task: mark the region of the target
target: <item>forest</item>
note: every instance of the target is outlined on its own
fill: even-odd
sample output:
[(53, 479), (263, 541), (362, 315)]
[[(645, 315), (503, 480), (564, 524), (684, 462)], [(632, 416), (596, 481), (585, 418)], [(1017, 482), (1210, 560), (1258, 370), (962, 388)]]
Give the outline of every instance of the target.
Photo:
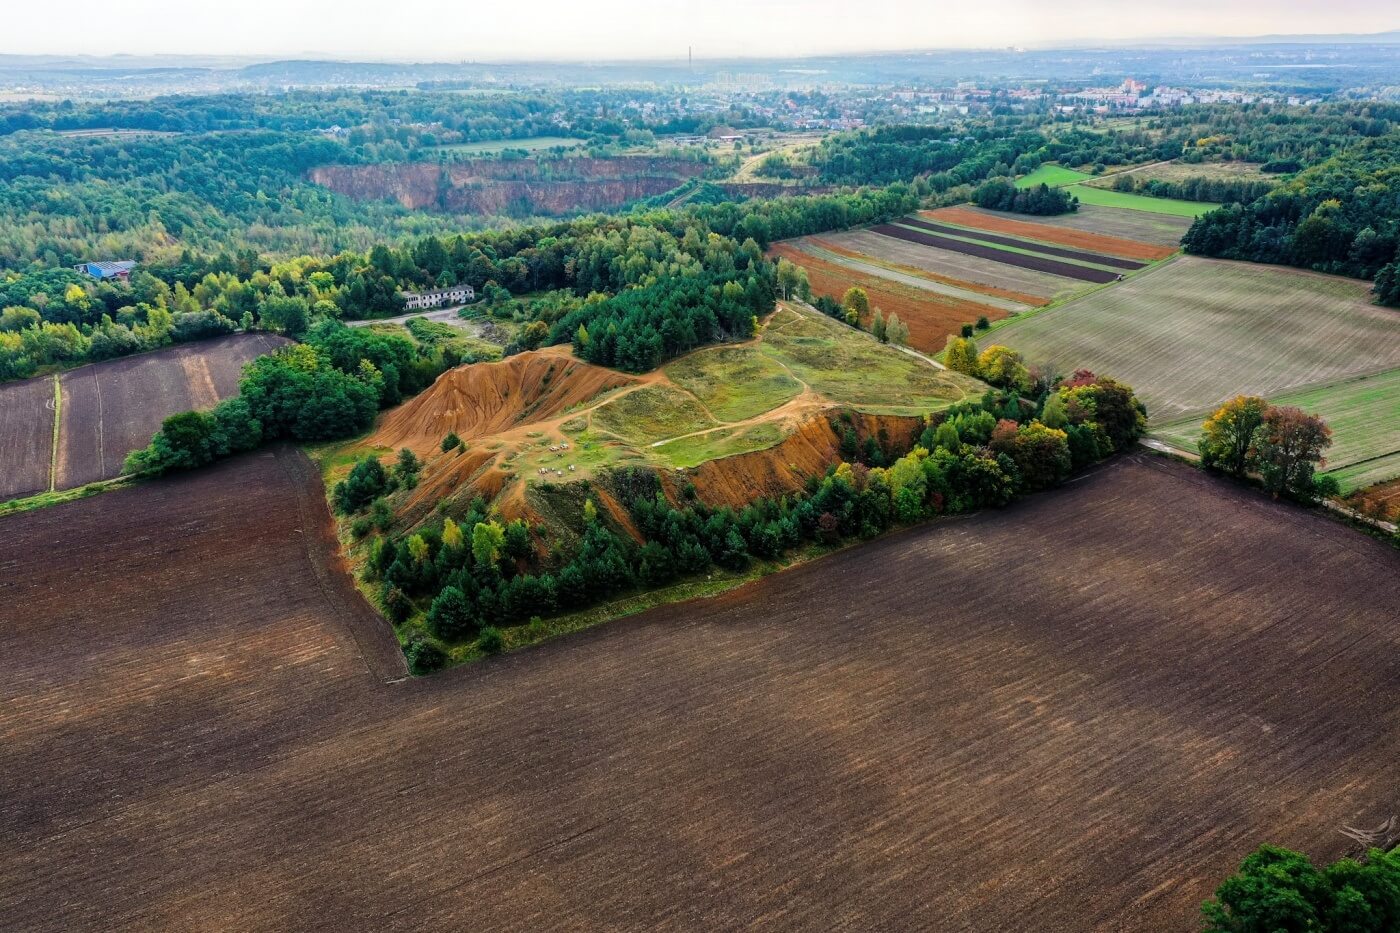
[(1394, 305), (1400, 297), (1394, 289), (1400, 245), (1400, 176), (1394, 168), (1400, 160), (1400, 136), (1392, 135), (1376, 139), (1368, 139), (1304, 171), (1252, 203), (1230, 205), (1199, 217), (1184, 237), (1182, 246), (1190, 253), (1259, 262), (1292, 265), (1321, 272), (1365, 278), (1377, 278), (1377, 298)]

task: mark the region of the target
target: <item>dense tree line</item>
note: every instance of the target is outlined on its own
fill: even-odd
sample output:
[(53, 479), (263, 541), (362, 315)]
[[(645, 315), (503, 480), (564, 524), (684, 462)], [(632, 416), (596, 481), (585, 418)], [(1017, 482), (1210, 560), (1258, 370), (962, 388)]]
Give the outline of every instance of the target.
[[(773, 560), (806, 543), (832, 544), (936, 516), (1004, 505), (1016, 496), (1056, 485), (1076, 470), (1131, 445), (1143, 430), (1141, 408), (1128, 387), (1083, 371), (1027, 401), (1018, 391), (989, 391), (981, 401), (963, 403), (931, 416), (912, 450), (894, 450), (882, 436), (859, 437), (853, 420), (843, 416), (832, 419), (842, 459), (799, 493), (780, 499), (762, 499), (742, 509), (710, 508), (683, 494), (679, 503), (666, 498), (653, 471), (620, 470), (608, 481), (642, 539), (640, 544), (586, 500), (579, 543), (567, 554), (543, 540), (548, 531), (518, 522), (500, 525), (483, 500), (405, 535), (377, 534), (369, 541), (366, 579), (378, 589), (381, 605), (396, 624), (420, 620), (405, 630), (409, 659), (420, 674), (445, 662), (444, 645), (473, 644), (488, 652), (503, 644), (500, 629), (535, 617), (575, 610), (633, 588), (658, 586), (717, 567), (740, 572), (754, 560)], [(360, 537), (386, 529), (391, 509), (378, 496), (389, 488), (388, 472), (370, 456), (351, 471), (356, 490), (336, 495)]]
[(1076, 211), (1080, 203), (1075, 196), (1060, 188), (1052, 188), (1045, 184), (1019, 189), (1011, 180), (996, 178), (983, 183), (974, 191), (973, 200), (980, 208), (1036, 215), (1056, 215)]
[[(317, 320), (374, 318), (402, 313), (400, 291), (470, 283), (490, 306), (509, 300), (512, 294), (564, 292), (578, 300), (548, 308), (535, 300), (517, 308), (521, 323), (543, 322), (516, 349), (575, 340), (580, 323), (602, 340), (584, 357), (634, 369), (700, 344), (749, 332), (748, 315), (763, 313), (762, 303), (772, 292), (772, 272), (760, 252), (771, 240), (882, 221), (914, 209), (919, 199), (906, 185), (851, 193), (640, 212), (624, 217), (596, 217), (445, 237), (431, 234), (399, 245), (377, 244), (368, 250), (267, 262), (250, 250), (203, 255), (188, 250), (137, 269), (129, 284), (101, 284), (68, 269), (43, 269), (0, 277), (0, 334), (0, 379), (25, 377), (43, 369), (118, 356), (187, 339), (254, 327), (296, 336)], [(568, 332), (553, 329), (560, 318), (590, 298), (607, 303), (577, 312)], [(617, 325), (629, 350), (610, 349), (609, 325)], [(681, 280), (692, 277), (706, 281), (703, 295)], [(632, 289), (646, 289), (643, 295), (607, 298)], [(743, 297), (718, 277), (732, 276)], [(654, 299), (663, 310), (643, 308)], [(660, 340), (660, 357), (651, 349)]]
[[(1262, 262), (1294, 265), (1327, 273), (1374, 278), (1400, 257), (1400, 177), (1393, 168), (1400, 159), (1400, 134), (1361, 143), (1304, 172), (1248, 205), (1231, 205), (1199, 217), (1183, 239), (1183, 247), (1190, 253)], [(1378, 297), (1394, 299), (1386, 285), (1377, 288)], [(1394, 271), (1386, 274), (1386, 282), (1393, 282)]]
[(1361, 141), (1387, 135), (1400, 125), (1400, 106), (1376, 102), (1331, 102), (1307, 107), (1278, 104), (1214, 104), (1192, 105), (1153, 113), (1129, 127), (1088, 128), (1076, 125), (1064, 130), (1048, 129), (1051, 138), (1044, 161), (1054, 160), (1070, 166), (1109, 166), (1178, 159), (1188, 163), (1227, 161), (1262, 163), (1273, 172), (1294, 172), (1319, 163)]
[(1213, 178), (1202, 176), (1189, 177), (1176, 182), (1159, 179), (1140, 179), (1128, 172), (1114, 177), (1113, 190), (1128, 193), (1141, 194), (1147, 196), (1222, 204), (1229, 203), (1250, 203), (1273, 190), (1278, 183), (1271, 179), (1245, 179)]

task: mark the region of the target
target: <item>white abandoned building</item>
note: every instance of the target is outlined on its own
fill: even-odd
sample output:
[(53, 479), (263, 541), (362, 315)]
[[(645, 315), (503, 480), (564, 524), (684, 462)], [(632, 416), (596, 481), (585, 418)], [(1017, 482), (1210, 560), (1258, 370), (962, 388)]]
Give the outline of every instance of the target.
[(476, 298), (472, 285), (459, 285), (416, 293), (408, 292), (401, 292), (407, 311), (469, 303)]

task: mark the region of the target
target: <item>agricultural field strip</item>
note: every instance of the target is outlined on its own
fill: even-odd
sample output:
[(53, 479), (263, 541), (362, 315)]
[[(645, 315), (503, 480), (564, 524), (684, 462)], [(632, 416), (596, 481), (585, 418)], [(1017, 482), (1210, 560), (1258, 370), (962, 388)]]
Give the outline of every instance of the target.
[[(1041, 296), (1002, 287), (988, 285), (969, 279), (961, 279), (939, 273), (927, 267), (901, 263), (882, 255), (878, 256), (835, 242), (830, 236), (811, 236), (788, 242), (805, 244), (809, 243), (822, 249), (861, 262), (877, 265), (892, 271), (925, 279), (979, 296), (998, 298), (1019, 305), (1038, 307), (1048, 303), (1048, 299)], [(875, 234), (865, 233), (868, 238), (877, 240), (888, 248), (890, 241)]]
[[(1042, 217), (1036, 222), (1012, 218), (1001, 213), (985, 210), (968, 205), (919, 212), (919, 216), (941, 223), (973, 230), (1005, 234), (1022, 238), (1085, 250), (1100, 255), (1110, 255), (1148, 263), (1170, 257), (1177, 250), (1174, 244), (1162, 244), (1080, 229)], [(1126, 215), (1140, 220), (1143, 215), (1103, 208), (1076, 211), (1081, 217), (1092, 212), (1095, 219), (1107, 220), (1112, 217)]]
[[(1078, 211), (1060, 215), (1037, 217), (1036, 224), (1094, 235), (1104, 235), (1177, 249), (1182, 238), (1193, 222), (1193, 218), (1096, 205), (1082, 205)], [(1000, 213), (964, 205), (961, 209), (992, 218), (1002, 218)]]
[[(1380, 476), (1374, 482), (1400, 475), (1400, 367), (1292, 390), (1268, 399), (1272, 404), (1294, 406), (1322, 416), (1333, 430), (1333, 444), (1327, 453), (1327, 471), (1341, 478)], [(1179, 449), (1193, 453), (1201, 424), (1210, 411), (1206, 409), (1154, 429), (1153, 436)]]
[(1400, 478), (1400, 452), (1359, 462), (1348, 466), (1326, 472), (1337, 480), (1344, 494), (1348, 494)]
[(997, 328), (996, 340), (1023, 352), (1032, 362), (1084, 366), (1132, 383), (1146, 404), (1153, 427), (1182, 420), (1241, 392), (1272, 397), (1353, 376), (1385, 371), (1400, 365), (1400, 322), (1394, 312), (1370, 304), (1364, 282), (1283, 269), (1195, 257), (1179, 257), (1153, 267), (1112, 288), (1101, 289), (1051, 309), (1030, 313)]
[(51, 487), (55, 443), (54, 438), (57, 428), (55, 376), (40, 376), (29, 379), (0, 385), (0, 502), (46, 491)]
[(823, 237), (822, 242), (926, 271), (938, 276), (974, 283), (986, 288), (1003, 288), (1038, 297), (1042, 305), (1081, 292), (1087, 283), (971, 255), (943, 250), (905, 240), (882, 235), (868, 228)]
[(800, 250), (818, 259), (883, 279), (974, 304), (986, 306), (1017, 314), (1031, 306), (1023, 303), (978, 292), (962, 289), (926, 278), (892, 269), (875, 261), (862, 261), (824, 248), (808, 239), (796, 243)]
[[(1097, 929), (1190, 929), (1212, 887), (1264, 838), (1329, 861), (1344, 849), (1336, 827), (1390, 812), (1400, 721), (1395, 705), (1377, 702), (1400, 674), (1396, 551), (1338, 525), (1174, 465), (1128, 458), (1009, 509), (914, 528), (766, 578), (729, 595), (665, 607), (503, 658), (392, 686), (366, 674), (337, 606), (306, 570), (310, 560), (337, 567), (323, 503), (307, 527), (276, 464), (255, 455), (200, 472), (3, 520), (0, 635), (10, 673), (0, 685), (8, 842), (0, 851), (7, 924), (40, 933), (139, 928), (328, 930), (412, 924), (420, 930), (571, 928), (744, 929), (907, 928), (915, 916), (955, 929)], [(916, 580), (941, 606), (931, 613), (890, 580)], [(987, 566), (1017, 566), (1017, 587), (987, 587)]]
[[(873, 309), (879, 308), (886, 316), (896, 315), (909, 327), (909, 344), (927, 351), (936, 352), (943, 347), (948, 335), (984, 316), (991, 320), (1003, 319), (1008, 312), (986, 304), (954, 298), (883, 278), (820, 258), (799, 248), (800, 240), (774, 244), (770, 251), (771, 255), (783, 257), (802, 266), (806, 270), (813, 293), (840, 298), (852, 285), (865, 289), (872, 311), (862, 317), (861, 326), (868, 328), (873, 322)], [(901, 242), (872, 234), (872, 238), (884, 243)], [(912, 248), (930, 252), (934, 251), (908, 244)]]
[(961, 253), (1010, 265), (1077, 280), (1101, 284), (1117, 280), (1121, 274), (1109, 271), (990, 246), (980, 246), (976, 244), (943, 236), (939, 236), (908, 227), (891, 224), (882, 224), (870, 228), (876, 233), (956, 253)]
[(1094, 253), (1057, 246), (1025, 238), (993, 234), (980, 230), (905, 216), (897, 222), (903, 225), (984, 245), (1009, 247), (1017, 251), (1050, 256), (1088, 265), (1134, 271), (1144, 268), (1147, 262)]
[[(912, 222), (903, 217), (895, 223), (907, 229), (928, 233), (971, 245), (989, 247), (1014, 255), (1036, 258), (1048, 257), (1048, 253), (1039, 250), (1034, 243), (1024, 241), (1020, 244), (999, 244), (983, 239), (977, 231), (969, 231), (965, 234), (951, 227), (938, 231), (926, 222)], [(1048, 258), (1077, 267), (1098, 271), (1109, 271), (1119, 275), (1129, 271), (1137, 271), (1143, 268), (1146, 264), (1135, 262), (1131, 270), (1123, 269), (1072, 258), (1049, 256)]]

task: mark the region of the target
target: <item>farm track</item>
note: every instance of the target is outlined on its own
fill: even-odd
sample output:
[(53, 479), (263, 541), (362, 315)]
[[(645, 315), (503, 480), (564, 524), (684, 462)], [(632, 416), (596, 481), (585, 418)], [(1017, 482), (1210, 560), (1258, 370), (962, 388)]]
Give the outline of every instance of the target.
[(989, 246), (982, 246), (928, 233), (894, 224), (881, 224), (870, 228), (875, 233), (955, 253), (961, 253), (1009, 265), (1080, 281), (1100, 284), (1115, 281), (1119, 278), (1119, 273), (1075, 265), (1070, 263), (1013, 252)]
[(672, 606), (493, 661), (394, 686), (369, 671), (341, 610), (359, 597), (327, 556), (329, 519), (309, 466), (263, 453), (197, 473), (0, 520), (0, 765), (3, 775), (0, 908), (8, 926), (24, 930), (193, 929), (1021, 929), (1172, 931), (1194, 926), (1199, 902), (1244, 854), (1266, 839), (1329, 859), (1343, 851), (1337, 825), (1378, 819), (1395, 805), (1392, 763), (1400, 756), (1400, 710), (1386, 701), (1400, 676), (1399, 553), (1348, 529), (1175, 465), (1130, 457), (1010, 509), (894, 534), (710, 600)]
[(966, 238), (973, 238), (987, 243), (1032, 251), (1049, 256), (1109, 266), (1128, 271), (1134, 271), (1145, 267), (1145, 262), (1043, 244), (1031, 240), (990, 234), (974, 229), (968, 229), (907, 217), (899, 222), (933, 233)]

